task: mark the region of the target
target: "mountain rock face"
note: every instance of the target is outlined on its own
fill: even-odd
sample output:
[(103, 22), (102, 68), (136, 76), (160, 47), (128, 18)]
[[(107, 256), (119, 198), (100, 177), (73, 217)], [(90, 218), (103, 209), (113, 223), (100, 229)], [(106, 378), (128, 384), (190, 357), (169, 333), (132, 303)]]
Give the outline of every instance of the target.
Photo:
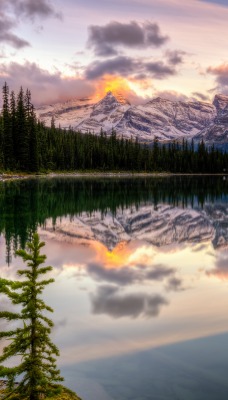
[(209, 128), (204, 130), (197, 135), (196, 134), (196, 138), (202, 138), (207, 142), (212, 143), (214, 142), (218, 144), (228, 144), (228, 96), (220, 95), (216, 95), (213, 104), (216, 109), (216, 115), (213, 121), (213, 122)]
[(228, 211), (226, 203), (213, 205), (205, 205), (204, 209), (196, 207), (195, 209), (184, 209), (163, 204), (158, 204), (155, 209), (154, 206), (142, 206), (137, 210), (134, 206), (130, 209), (122, 210), (117, 211), (115, 218), (111, 213), (107, 213), (104, 217), (100, 212), (95, 212), (89, 216), (86, 212), (82, 214), (69, 223), (69, 220), (65, 219), (55, 225), (54, 232), (51, 220), (46, 224), (45, 229), (46, 234), (59, 240), (73, 242), (78, 242), (86, 244), (90, 241), (94, 240), (104, 244), (110, 251), (121, 242), (128, 242), (136, 240), (144, 241), (158, 247), (179, 243), (203, 243), (211, 241), (215, 248), (226, 248), (228, 244)]
[(115, 96), (109, 91), (104, 98), (96, 103), (88, 98), (70, 101), (42, 107), (37, 110), (37, 116), (48, 125), (50, 125), (52, 117), (54, 117), (56, 125), (60, 124), (62, 128), (67, 128), (71, 127), (82, 132), (91, 132), (95, 134), (99, 134), (102, 128), (108, 135), (114, 127), (118, 136), (137, 138), (142, 142), (152, 142), (156, 136), (160, 142), (165, 142), (184, 138), (189, 139), (193, 138), (199, 141), (203, 139), (208, 143), (215, 143), (228, 145), (228, 96), (222, 95), (216, 95), (213, 104), (197, 101), (186, 102), (166, 100), (158, 97), (142, 105), (133, 106), (125, 99), (121, 95)]

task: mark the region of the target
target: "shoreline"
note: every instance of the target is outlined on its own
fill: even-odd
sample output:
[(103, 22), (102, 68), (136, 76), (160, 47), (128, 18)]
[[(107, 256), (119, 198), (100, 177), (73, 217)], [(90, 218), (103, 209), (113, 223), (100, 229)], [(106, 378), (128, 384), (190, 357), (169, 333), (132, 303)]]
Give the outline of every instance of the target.
[(123, 178), (152, 177), (156, 178), (157, 177), (163, 177), (186, 176), (221, 176), (225, 177), (228, 176), (228, 173), (182, 173), (160, 172), (129, 172), (131, 171), (111, 172), (88, 171), (82, 172), (83, 171), (77, 172), (54, 172), (39, 174), (14, 173), (10, 174), (4, 173), (0, 174), (0, 182), (19, 180), (27, 179), (54, 178), (59, 177), (92, 178)]

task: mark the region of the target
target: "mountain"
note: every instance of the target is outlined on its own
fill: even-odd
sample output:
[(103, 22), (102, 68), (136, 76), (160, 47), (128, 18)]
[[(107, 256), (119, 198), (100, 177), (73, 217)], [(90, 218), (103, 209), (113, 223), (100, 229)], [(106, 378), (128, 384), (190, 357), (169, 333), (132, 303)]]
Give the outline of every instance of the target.
[(196, 135), (196, 139), (203, 139), (207, 142), (211, 143), (215, 142), (217, 145), (221, 145), (226, 144), (228, 148), (228, 96), (220, 95), (216, 95), (213, 104), (216, 109), (216, 115), (211, 124), (208, 128), (202, 131)]
[(54, 117), (56, 125), (60, 124), (62, 128), (67, 128), (71, 127), (82, 132), (91, 132), (98, 135), (102, 129), (109, 134), (113, 127), (119, 136), (123, 136), (127, 138), (138, 138), (139, 141), (150, 143), (157, 137), (159, 141), (164, 142), (185, 138), (199, 141), (203, 139), (208, 143), (228, 146), (228, 96), (222, 95), (216, 95), (213, 104), (197, 101), (192, 101), (188, 102), (167, 100), (159, 97), (141, 105), (131, 105), (129, 101), (119, 94), (114, 96), (112, 92), (108, 92), (105, 97), (98, 102), (94, 103), (92, 99), (88, 98), (74, 100), (47, 106), (43, 106), (37, 109), (37, 116), (48, 125), (50, 125), (52, 117)]
[(156, 207), (147, 205), (139, 208), (133, 207), (131, 209), (117, 210), (115, 217), (109, 212), (105, 216), (99, 211), (95, 212), (90, 215), (84, 212), (69, 223), (69, 219), (63, 218), (59, 223), (57, 220), (54, 231), (51, 219), (45, 225), (45, 231), (47, 236), (56, 238), (62, 241), (79, 242), (85, 244), (93, 240), (103, 243), (110, 251), (122, 242), (127, 242), (138, 240), (149, 243), (155, 246), (160, 247), (177, 243), (200, 243), (211, 242), (215, 248), (227, 248), (228, 244), (228, 211), (226, 203), (212, 205), (205, 205), (204, 209), (197, 207), (193, 209), (174, 207), (170, 205), (158, 204)]

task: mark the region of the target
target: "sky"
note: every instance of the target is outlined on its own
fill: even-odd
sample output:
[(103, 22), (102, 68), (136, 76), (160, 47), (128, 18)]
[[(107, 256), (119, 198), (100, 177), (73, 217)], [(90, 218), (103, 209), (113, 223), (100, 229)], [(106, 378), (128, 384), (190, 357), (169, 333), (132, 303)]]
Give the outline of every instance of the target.
[(120, 92), (134, 104), (138, 104), (158, 96), (174, 100), (189, 100), (212, 101), (216, 93), (228, 94), (228, 58), (227, 54), (228, 34), (228, 0), (114, 0), (63, 0), (0, 0), (0, 84), (7, 82), (11, 90), (17, 91), (21, 87), (31, 89), (34, 105), (47, 104), (83, 97), (101, 98), (107, 91)]

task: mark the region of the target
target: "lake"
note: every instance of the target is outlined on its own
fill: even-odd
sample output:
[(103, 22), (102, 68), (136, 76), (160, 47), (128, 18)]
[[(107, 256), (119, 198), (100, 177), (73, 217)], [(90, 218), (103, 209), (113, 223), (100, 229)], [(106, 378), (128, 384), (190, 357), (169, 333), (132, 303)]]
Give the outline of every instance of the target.
[[(54, 267), (52, 274), (56, 282), (47, 287), (44, 293), (45, 301), (54, 308), (53, 320), (56, 324), (51, 337), (60, 349), (59, 364), (67, 386), (73, 389), (85, 400), (156, 400), (160, 399), (227, 400), (228, 394), (228, 178), (220, 176), (136, 178), (44, 178), (0, 183), (0, 276), (16, 279), (16, 271), (22, 261), (14, 256), (15, 249), (24, 245), (36, 228), (46, 244), (44, 249), (48, 264)], [(7, 300), (1, 302), (1, 309), (7, 308)]]

